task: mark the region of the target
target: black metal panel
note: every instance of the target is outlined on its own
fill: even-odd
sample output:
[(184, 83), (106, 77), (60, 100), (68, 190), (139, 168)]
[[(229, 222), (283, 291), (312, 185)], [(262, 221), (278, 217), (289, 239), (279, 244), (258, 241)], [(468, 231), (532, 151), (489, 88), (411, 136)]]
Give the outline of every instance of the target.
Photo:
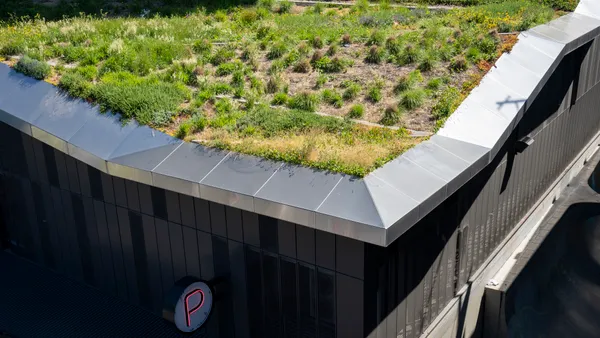
[(39, 229), (37, 225), (37, 212), (34, 201), (31, 183), (28, 179), (21, 179), (21, 185), (23, 202), (23, 221), (19, 224), (23, 229), (24, 237), (25, 241), (23, 245), (29, 257), (39, 263), (43, 262), (43, 254)]
[(112, 180), (112, 176), (106, 174), (102, 172), (99, 172), (100, 174), (101, 183), (102, 187), (102, 194), (104, 201), (108, 203), (115, 204), (115, 198)]
[(315, 267), (303, 264), (299, 264), (299, 278), (298, 282), (299, 288), (299, 298), (300, 330), (300, 337), (315, 337), (317, 330), (317, 289), (316, 272)]
[(57, 188), (59, 185), (59, 179), (54, 149), (44, 143), (42, 147), (43, 150), (45, 166), (47, 170), (47, 174), (49, 183)]
[(184, 195), (179, 196), (180, 207), (181, 211), (182, 225), (193, 228), (196, 228), (196, 223), (194, 209), (194, 201), (193, 197)]
[(318, 326), (319, 332), (319, 337), (326, 338), (336, 338), (336, 305), (335, 272), (320, 268), (319, 267), (317, 276), (318, 292), (318, 312), (319, 322)]
[(154, 187), (151, 187), (151, 195), (152, 201), (153, 215), (164, 220), (168, 220), (167, 209), (166, 198), (165, 191), (162, 189)]
[(72, 157), (67, 155), (65, 157), (65, 161), (68, 178), (69, 184), (69, 191), (79, 194), (81, 193), (80, 189), (79, 176), (77, 168), (77, 164), (76, 160)]
[(246, 211), (242, 211), (243, 231), (244, 243), (257, 247), (260, 247), (260, 236), (258, 218), (257, 214)]
[[(363, 281), (338, 273), (336, 276), (336, 287), (337, 329), (337, 338), (363, 338), (363, 312), (364, 310), (363, 295), (364, 286)], [(400, 333), (399, 337), (404, 337)]]
[(259, 227), (261, 248), (270, 252), (277, 253), (279, 252), (278, 247), (278, 229), (277, 220), (273, 218), (266, 216), (259, 215)]
[(209, 233), (206, 233), (201, 231), (197, 231), (198, 247), (198, 252), (200, 260), (201, 273), (201, 277), (206, 280), (210, 280), (215, 277), (214, 270), (213, 256), (212, 237)]
[(315, 264), (315, 257), (316, 253), (315, 244), (315, 230), (313, 229), (297, 225), (296, 228), (296, 242), (297, 258), (302, 261), (312, 264)]
[[(233, 337), (235, 336), (234, 328), (232, 327), (230, 317), (233, 313), (233, 306), (231, 296), (231, 286), (226, 284), (221, 284), (216, 286), (216, 292), (223, 294), (223, 298), (214, 305), (215, 316), (211, 319), (214, 324), (218, 323), (218, 336), (226, 338)], [(230, 264), (228, 242), (226, 239), (218, 236), (212, 236), (213, 248), (213, 257), (215, 273), (215, 277), (226, 277), (230, 275)]]
[(187, 275), (196, 277), (200, 278), (201, 274), (200, 269), (200, 263), (198, 251), (197, 238), (196, 230), (188, 227), (183, 226), (182, 231), (184, 247), (185, 255), (185, 259)]
[(125, 180), (121, 178), (112, 176), (112, 180), (113, 186), (115, 199), (115, 203), (116, 205), (121, 207), (126, 208), (128, 207), (127, 195), (125, 185)]
[(283, 337), (290, 338), (299, 338), (298, 312), (297, 312), (299, 301), (297, 291), (298, 290), (297, 279), (297, 265), (295, 261), (283, 258), (280, 259), (281, 283), (282, 318), (283, 330)]
[(61, 195), (65, 218), (65, 234), (66, 244), (68, 247), (68, 256), (67, 273), (74, 277), (79, 281), (83, 281), (82, 258), (82, 254), (79, 247), (78, 238), (78, 224), (75, 219), (74, 208), (78, 209), (77, 211), (81, 210), (81, 205), (73, 205), (73, 198), (70, 192), (62, 190)]
[(169, 226), (167, 222), (157, 218), (155, 221), (158, 249), (160, 264), (163, 293), (164, 294), (168, 293), (171, 288), (174, 284), (174, 276), (170, 242), (169, 231)]
[[(56, 260), (53, 254), (51, 239), (51, 234), (50, 225), (48, 221), (46, 206), (45, 206), (43, 198), (44, 198), (40, 184), (32, 182), (31, 187), (32, 196), (36, 213), (36, 220), (35, 227), (37, 227), (39, 236), (39, 245), (38, 249), (41, 250), (41, 261), (39, 262), (54, 269)], [(0, 205), (2, 205), (2, 201), (0, 198)]]
[(68, 175), (65, 158), (65, 154), (58, 150), (54, 148), (54, 155), (57, 173), (58, 173), (58, 184), (61, 189), (69, 190), (69, 180)]
[(226, 206), (225, 209), (226, 214), (227, 236), (230, 239), (235, 240), (239, 242), (243, 242), (243, 231), (241, 210), (234, 208)]
[(48, 260), (52, 261), (50, 267), (58, 271), (58, 265), (62, 260), (61, 249), (55, 216), (55, 212), (50, 187), (48, 183), (41, 183), (41, 192), (43, 200), (43, 206), (45, 211), (44, 216), (45, 216), (43, 221), (48, 229), (49, 240), (51, 247), (51, 257), (46, 257), (48, 265)]
[(150, 216), (154, 216), (152, 197), (152, 192), (151, 187), (145, 184), (139, 183), (138, 185), (138, 189), (140, 208), (141, 213)]
[[(143, 234), (147, 266), (146, 271), (148, 279), (147, 282), (149, 290), (149, 294), (145, 295), (151, 303), (151, 309), (157, 314), (162, 312), (163, 299), (163, 293), (161, 277), (161, 272), (156, 230), (153, 217), (145, 215), (142, 215)], [(137, 242), (136, 238), (139, 234), (134, 235), (132, 232), (132, 237), (134, 240), (134, 249), (136, 250)], [(141, 271), (137, 274), (140, 275)]]
[(105, 205), (106, 219), (107, 224), (113, 263), (117, 295), (121, 298), (126, 300), (128, 297), (128, 287), (124, 261), (121, 241), (121, 237), (118, 220), (117, 211), (116, 207), (114, 205), (106, 203)]
[(279, 285), (279, 269), (277, 256), (264, 253), (262, 260), (264, 283), (265, 311), (265, 320), (266, 324), (265, 329), (265, 336), (270, 337), (281, 337), (282, 335), (281, 310), (280, 297), (281, 299), (281, 291)]
[(187, 272), (186, 261), (184, 247), (183, 237), (182, 226), (178, 224), (169, 222), (169, 236), (171, 247), (172, 262), (173, 266), (174, 280), (176, 281), (186, 276)]
[(90, 257), (92, 262), (93, 276), (93, 281), (92, 285), (96, 286), (97, 288), (101, 288), (103, 284), (103, 273), (102, 258), (99, 241), (99, 237), (97, 224), (93, 201), (90, 197), (83, 196), (82, 198), (86, 229), (86, 234), (88, 238), (87, 243), (89, 245)]
[(86, 197), (92, 197), (92, 193), (89, 178), (88, 168), (90, 168), (85, 163), (78, 161), (77, 162), (77, 168), (81, 194)]
[(225, 206), (223, 205), (212, 202), (209, 202), (210, 218), (212, 233), (223, 237), (227, 237), (227, 228), (225, 212)]
[(282, 255), (293, 258), (296, 258), (296, 235), (295, 233), (296, 229), (296, 225), (288, 222), (282, 221), (278, 221), (277, 228), (278, 243), (279, 253)]
[(345, 237), (337, 236), (336, 239), (336, 269), (337, 271), (359, 279), (364, 279), (364, 255), (365, 257), (364, 250), (365, 243)]
[(25, 134), (21, 134), (22, 138), (23, 149), (23, 153), (25, 160), (26, 165), (28, 177), (32, 180), (38, 180), (38, 173), (36, 160), (35, 155), (33, 149), (33, 139), (29, 136)]
[(167, 216), (169, 221), (174, 223), (181, 224), (181, 215), (179, 205), (179, 194), (168, 190), (164, 191), (166, 202)]
[(194, 200), (195, 223), (197, 229), (209, 233), (211, 232), (210, 213), (209, 206), (209, 202), (205, 200), (195, 199)]
[(95, 199), (100, 201), (104, 200), (103, 184), (101, 175), (100, 171), (95, 168), (87, 166), (88, 178), (90, 186), (91, 196)]
[(336, 270), (336, 236), (330, 233), (325, 232), (317, 230), (316, 233), (316, 265), (332, 270)]
[[(127, 291), (129, 302), (139, 306), (138, 284), (136, 272), (136, 265), (135, 254), (132, 242), (132, 233), (130, 221), (130, 213), (126, 208), (117, 207), (117, 216), (118, 218), (124, 267), (127, 285)], [(142, 276), (139, 278), (143, 278), (146, 276)]]
[(260, 338), (265, 337), (264, 330), (264, 307), (262, 291), (262, 275), (263, 277), (260, 251), (254, 248), (246, 247), (246, 289), (250, 291), (247, 298), (247, 305), (249, 317), (250, 336), (254, 338)]
[(247, 295), (248, 292), (253, 292), (253, 290), (246, 290), (245, 255), (244, 245), (238, 242), (230, 240), (229, 243), (230, 279), (233, 303), (233, 318), (236, 338), (246, 338), (250, 337), (249, 326), (249, 315), (247, 305), (248, 300)]
[[(34, 152), (35, 161), (37, 169), (38, 179), (41, 182), (48, 182), (48, 173), (47, 171), (43, 145), (41, 142), (34, 139), (32, 143), (33, 152)], [(2, 168), (3, 159), (1, 157), (0, 159), (0, 168)], [(0, 152), (0, 157), (3, 155)], [(0, 144), (0, 149), (2, 147)]]
[(92, 257), (91, 246), (88, 233), (88, 225), (86, 221), (86, 217), (82, 197), (76, 194), (71, 195), (73, 210), (73, 214), (75, 222), (75, 227), (77, 250), (76, 250), (79, 254), (79, 264), (81, 265), (83, 280), (88, 284), (95, 285), (94, 267)]
[(94, 200), (94, 209), (98, 230), (98, 237), (99, 247), (102, 259), (103, 271), (102, 275), (103, 281), (103, 289), (113, 295), (117, 295), (114, 267), (110, 239), (110, 235), (106, 218), (105, 208), (105, 204), (100, 201)]
[(141, 211), (140, 206), (139, 196), (138, 189), (138, 183), (129, 180), (125, 180), (125, 185), (127, 197), (127, 204), (129, 209), (139, 212)]
[(153, 304), (151, 295), (150, 280), (150, 276), (148, 272), (148, 259), (146, 253), (146, 249), (144, 233), (144, 228), (141, 215), (135, 212), (129, 211), (129, 218), (131, 246), (135, 268), (136, 289), (131, 292), (137, 292), (138, 299), (141, 306), (151, 310), (153, 309)]

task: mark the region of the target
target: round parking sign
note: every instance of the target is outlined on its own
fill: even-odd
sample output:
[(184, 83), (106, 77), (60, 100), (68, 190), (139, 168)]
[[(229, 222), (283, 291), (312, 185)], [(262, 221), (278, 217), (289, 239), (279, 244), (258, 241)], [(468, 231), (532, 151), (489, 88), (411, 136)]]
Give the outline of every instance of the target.
[(167, 296), (165, 307), (163, 310), (163, 317), (173, 323), (180, 331), (188, 333), (195, 331), (202, 327), (208, 318), (211, 312), (213, 303), (213, 291), (207, 283), (194, 277), (189, 276), (183, 278), (176, 283)]

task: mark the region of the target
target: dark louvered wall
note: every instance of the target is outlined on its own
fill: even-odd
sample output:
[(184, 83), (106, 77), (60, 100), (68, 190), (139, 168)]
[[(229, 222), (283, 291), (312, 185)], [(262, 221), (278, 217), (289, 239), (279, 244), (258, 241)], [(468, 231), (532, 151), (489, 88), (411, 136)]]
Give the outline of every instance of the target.
[[(224, 277), (227, 282), (218, 287), (225, 297), (218, 302), (208, 323), (209, 337), (378, 337), (418, 337), (533, 206), (540, 196), (598, 131), (600, 126), (600, 88), (587, 73), (600, 71), (597, 41), (566, 56), (492, 163), (389, 247), (384, 248), (191, 197), (106, 175), (0, 122), (0, 208), (14, 251), (25, 257), (160, 315), (163, 296), (177, 279), (189, 274), (206, 279)], [(517, 141), (528, 134), (536, 141), (522, 152), (516, 152)]]
[[(1, 203), (14, 251), (25, 257), (160, 315), (163, 296), (178, 279), (187, 275), (195, 275), (207, 280), (224, 276), (228, 282), (220, 286), (225, 298), (217, 303), (208, 325), (211, 337), (362, 337), (362, 309), (364, 243), (210, 202), (107, 175), (3, 124), (0, 124), (1, 182), (5, 198)], [(336, 331), (338, 321), (343, 324), (345, 332)]]

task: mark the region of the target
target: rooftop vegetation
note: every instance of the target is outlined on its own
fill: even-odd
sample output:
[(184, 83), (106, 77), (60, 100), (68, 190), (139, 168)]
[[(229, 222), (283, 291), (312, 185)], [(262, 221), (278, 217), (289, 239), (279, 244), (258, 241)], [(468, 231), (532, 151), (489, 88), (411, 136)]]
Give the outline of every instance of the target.
[(178, 137), (207, 145), (318, 168), (362, 176), (397, 156), (423, 139), (410, 134), (412, 130), (434, 132), (454, 110), (501, 54), (509, 50), (516, 41), (517, 32), (548, 21), (562, 13), (552, 8), (571, 9), (574, 4), (572, 0), (446, 1), (429, 0), (429, 3), (485, 4), (441, 11), (431, 11), (424, 7), (411, 10), (382, 3), (376, 7), (360, 1), (351, 7), (297, 7), (291, 3), (262, 0), (255, 6), (212, 10), (197, 9), (184, 15), (136, 14), (125, 17), (83, 15), (52, 21), (42, 17), (11, 19), (0, 25), (0, 58), (25, 74), (56, 84), (72, 95), (100, 105), (103, 111), (119, 112), (124, 119), (134, 119)]

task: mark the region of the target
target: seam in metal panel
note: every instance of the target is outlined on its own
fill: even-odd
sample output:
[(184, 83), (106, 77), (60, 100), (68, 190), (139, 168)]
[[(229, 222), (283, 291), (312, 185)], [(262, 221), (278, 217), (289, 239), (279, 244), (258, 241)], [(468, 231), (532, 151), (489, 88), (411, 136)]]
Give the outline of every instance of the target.
[(167, 159), (180, 147), (186, 142), (182, 142), (174, 149), (162, 160), (151, 170), (149, 171), (152, 172), (155, 170)]

